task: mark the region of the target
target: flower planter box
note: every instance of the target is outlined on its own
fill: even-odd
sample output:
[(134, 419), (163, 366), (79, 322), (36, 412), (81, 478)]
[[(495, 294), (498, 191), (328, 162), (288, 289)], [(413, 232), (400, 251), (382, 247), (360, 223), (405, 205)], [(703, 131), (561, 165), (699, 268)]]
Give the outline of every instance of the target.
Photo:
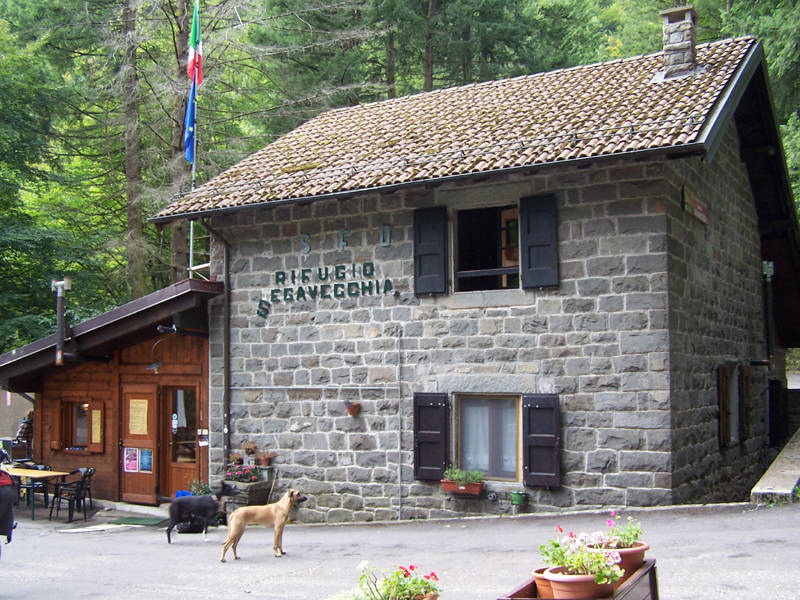
[(442, 491), (447, 493), (464, 494), (462, 495), (478, 496), (481, 494), (483, 487), (483, 482), (470, 482), (460, 483), (455, 481), (443, 479), (441, 481)]
[[(643, 565), (626, 580), (608, 599), (619, 600), (659, 600), (655, 562), (655, 559), (646, 559)], [(535, 582), (532, 578), (508, 594), (496, 600), (530, 600), (538, 598)], [(598, 599), (584, 599), (588, 600), (600, 600)]]

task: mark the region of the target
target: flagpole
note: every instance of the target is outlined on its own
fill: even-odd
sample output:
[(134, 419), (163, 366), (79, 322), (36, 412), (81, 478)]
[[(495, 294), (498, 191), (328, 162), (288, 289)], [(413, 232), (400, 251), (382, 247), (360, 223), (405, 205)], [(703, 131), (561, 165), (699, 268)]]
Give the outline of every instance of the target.
[[(189, 53), (187, 59), (187, 71), (191, 76), (191, 86), (189, 103), (187, 105), (187, 116), (185, 120), (186, 130), (184, 136), (185, 143), (186, 137), (191, 132), (191, 176), (190, 191), (194, 191), (196, 179), (197, 124), (197, 87), (202, 81), (202, 41), (199, 16), (199, 0), (195, 0), (189, 43)], [(193, 279), (194, 271), (194, 220), (190, 220), (189, 259), (188, 277)], [(190, 149), (186, 147), (186, 158), (189, 159)]]

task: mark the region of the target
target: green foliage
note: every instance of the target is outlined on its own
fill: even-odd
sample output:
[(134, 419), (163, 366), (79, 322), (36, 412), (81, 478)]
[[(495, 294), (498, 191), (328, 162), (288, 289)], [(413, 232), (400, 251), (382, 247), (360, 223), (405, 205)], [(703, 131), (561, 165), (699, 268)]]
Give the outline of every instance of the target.
[[(788, 351), (786, 361), (786, 369), (789, 371), (800, 372), (800, 348), (793, 348)], [(795, 198), (800, 197), (796, 195)]]
[(358, 589), (352, 592), (350, 597), (366, 600), (413, 600), (419, 596), (431, 593), (439, 593), (438, 577), (434, 571), (423, 575), (416, 565), (411, 564), (407, 567), (399, 566), (390, 571), (383, 570), (380, 580), (374, 567), (369, 566), (368, 561), (364, 561), (359, 565), (360, 575)]
[(482, 481), (484, 478), (484, 473), (479, 470), (465, 470), (451, 467), (444, 471), (444, 479), (461, 483), (474, 483)]
[(225, 480), (244, 482), (248, 483), (258, 481), (260, 478), (261, 468), (258, 466), (252, 466), (236, 465), (228, 468), (225, 475)]
[(211, 488), (207, 482), (198, 479), (190, 481), (190, 490), (193, 495), (208, 495), (212, 493)]

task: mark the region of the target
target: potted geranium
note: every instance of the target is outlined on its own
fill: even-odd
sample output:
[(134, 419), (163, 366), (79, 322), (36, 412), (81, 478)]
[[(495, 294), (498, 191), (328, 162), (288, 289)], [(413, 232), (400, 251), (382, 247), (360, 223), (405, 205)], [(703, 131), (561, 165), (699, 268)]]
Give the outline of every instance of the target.
[(544, 577), (550, 581), (554, 598), (596, 598), (610, 595), (613, 591), (613, 585), (622, 577), (623, 572), (619, 565), (620, 557), (616, 550), (602, 549), (608, 540), (608, 536), (600, 531), (589, 534), (584, 533), (576, 534), (570, 531), (566, 535), (559, 526), (557, 538), (539, 547), (543, 561), (551, 567), (544, 572)]
[(649, 545), (639, 539), (642, 533), (642, 526), (640, 521), (636, 521), (630, 516), (622, 523), (616, 511), (611, 510), (607, 523), (609, 531), (603, 543), (598, 547), (606, 549), (612, 549), (618, 552), (621, 558), (620, 566), (624, 571), (624, 576), (619, 580), (620, 584), (633, 574), (643, 564), (645, 552), (649, 549)]
[(260, 480), (260, 474), (261, 470), (259, 466), (255, 465), (234, 465), (227, 469), (225, 475), (225, 479), (230, 481), (248, 483), (256, 482)]
[(385, 570), (380, 573), (380, 577), (375, 568), (370, 566), (367, 561), (362, 561), (358, 567), (360, 574), (358, 588), (338, 593), (328, 600), (438, 600), (440, 591), (437, 574), (432, 571), (425, 575), (416, 565), (398, 566), (392, 570)]
[(483, 472), (479, 470), (466, 470), (452, 467), (444, 470), (444, 477), (441, 481), (442, 489), (445, 492), (477, 496), (480, 495), (483, 488)]

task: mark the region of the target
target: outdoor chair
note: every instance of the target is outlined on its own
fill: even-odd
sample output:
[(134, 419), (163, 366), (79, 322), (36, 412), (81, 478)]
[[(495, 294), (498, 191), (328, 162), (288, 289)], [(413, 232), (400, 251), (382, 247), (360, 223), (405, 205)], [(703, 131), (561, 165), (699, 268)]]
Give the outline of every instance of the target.
[(66, 501), (68, 506), (68, 522), (72, 521), (76, 509), (83, 511), (84, 520), (87, 520), (86, 497), (91, 494), (91, 479), (94, 473), (94, 467), (76, 469), (69, 475), (78, 474), (82, 475), (79, 479), (71, 481), (67, 481), (56, 483), (50, 508), (50, 513), (49, 518), (52, 519), (53, 515), (53, 508), (55, 508), (57, 519), (59, 514), (62, 500)]
[[(43, 494), (45, 507), (49, 506), (49, 485), (47, 480), (39, 480), (29, 479), (26, 481), (22, 480), (17, 489), (17, 503), (18, 505), (21, 492), (25, 490), (27, 505), (34, 501), (34, 493), (39, 492)], [(25, 465), (25, 468), (40, 470), (51, 470), (51, 467), (46, 465), (37, 465)]]
[(85, 482), (85, 488), (84, 486), (85, 495), (88, 499), (90, 508), (93, 508), (92, 490), (91, 489), (92, 479), (95, 472), (95, 468), (91, 467), (77, 469), (81, 474)]

